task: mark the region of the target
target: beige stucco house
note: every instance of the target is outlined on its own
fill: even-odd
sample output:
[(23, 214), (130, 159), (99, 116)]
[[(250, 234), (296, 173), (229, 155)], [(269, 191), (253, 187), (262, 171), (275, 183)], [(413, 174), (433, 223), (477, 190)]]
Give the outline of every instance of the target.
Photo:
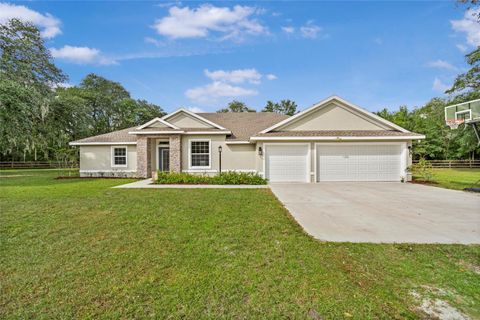
[(275, 113), (194, 113), (184, 109), (180, 109), (161, 118), (153, 119), (143, 125), (83, 139), (70, 143), (80, 147), (80, 176), (127, 176), (147, 178), (156, 170), (208, 174), (215, 174), (220, 171), (231, 171), (256, 172), (273, 182), (363, 181), (402, 181), (410, 179), (407, 168), (411, 163), (411, 152), (412, 140), (425, 139), (423, 135), (411, 132), (336, 96), (332, 96), (291, 117)]

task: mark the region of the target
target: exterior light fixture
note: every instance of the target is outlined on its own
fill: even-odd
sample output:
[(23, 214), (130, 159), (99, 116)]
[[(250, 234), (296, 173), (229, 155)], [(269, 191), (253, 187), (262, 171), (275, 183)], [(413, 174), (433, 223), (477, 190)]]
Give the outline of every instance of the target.
[(258, 150), (258, 155), (261, 156), (263, 155), (263, 152), (262, 147), (259, 147)]
[(219, 158), (219, 172), (221, 175), (222, 171), (222, 159), (221, 155), (222, 151), (222, 146), (218, 146)]

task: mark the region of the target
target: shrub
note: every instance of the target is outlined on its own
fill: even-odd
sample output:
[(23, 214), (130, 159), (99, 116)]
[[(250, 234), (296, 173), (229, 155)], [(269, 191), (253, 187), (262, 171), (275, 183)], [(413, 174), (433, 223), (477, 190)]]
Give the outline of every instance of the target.
[(267, 183), (267, 180), (255, 173), (245, 172), (226, 172), (212, 176), (203, 174), (201, 175), (197, 175), (186, 173), (164, 172), (159, 171), (158, 174), (157, 184), (207, 184), (230, 185), (263, 185)]
[(412, 167), (412, 171), (414, 175), (414, 176), (418, 176), (422, 181), (431, 182), (433, 179), (433, 172), (431, 163), (427, 160), (423, 158), (420, 158), (419, 162), (413, 165)]

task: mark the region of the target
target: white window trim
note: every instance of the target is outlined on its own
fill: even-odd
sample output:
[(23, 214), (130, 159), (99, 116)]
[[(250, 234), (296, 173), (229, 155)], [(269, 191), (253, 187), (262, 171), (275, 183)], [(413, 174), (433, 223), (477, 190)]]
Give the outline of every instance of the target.
[[(211, 169), (212, 165), (212, 148), (211, 139), (189, 139), (188, 142), (188, 159), (189, 169)], [(192, 142), (208, 142), (209, 144), (209, 166), (193, 166), (192, 163)]]
[[(116, 146), (111, 146), (111, 167), (114, 168), (124, 168), (128, 167), (128, 146), (124, 145), (120, 145)], [(126, 161), (125, 165), (115, 165), (115, 161), (114, 150), (117, 148), (125, 148), (125, 153)]]

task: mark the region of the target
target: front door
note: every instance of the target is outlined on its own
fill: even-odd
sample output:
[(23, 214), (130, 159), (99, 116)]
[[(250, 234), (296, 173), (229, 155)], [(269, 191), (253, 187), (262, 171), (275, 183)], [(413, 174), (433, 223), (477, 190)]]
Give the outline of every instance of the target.
[(158, 154), (159, 155), (158, 160), (158, 169), (161, 171), (167, 172), (170, 170), (169, 167), (169, 148), (167, 147), (159, 147)]

